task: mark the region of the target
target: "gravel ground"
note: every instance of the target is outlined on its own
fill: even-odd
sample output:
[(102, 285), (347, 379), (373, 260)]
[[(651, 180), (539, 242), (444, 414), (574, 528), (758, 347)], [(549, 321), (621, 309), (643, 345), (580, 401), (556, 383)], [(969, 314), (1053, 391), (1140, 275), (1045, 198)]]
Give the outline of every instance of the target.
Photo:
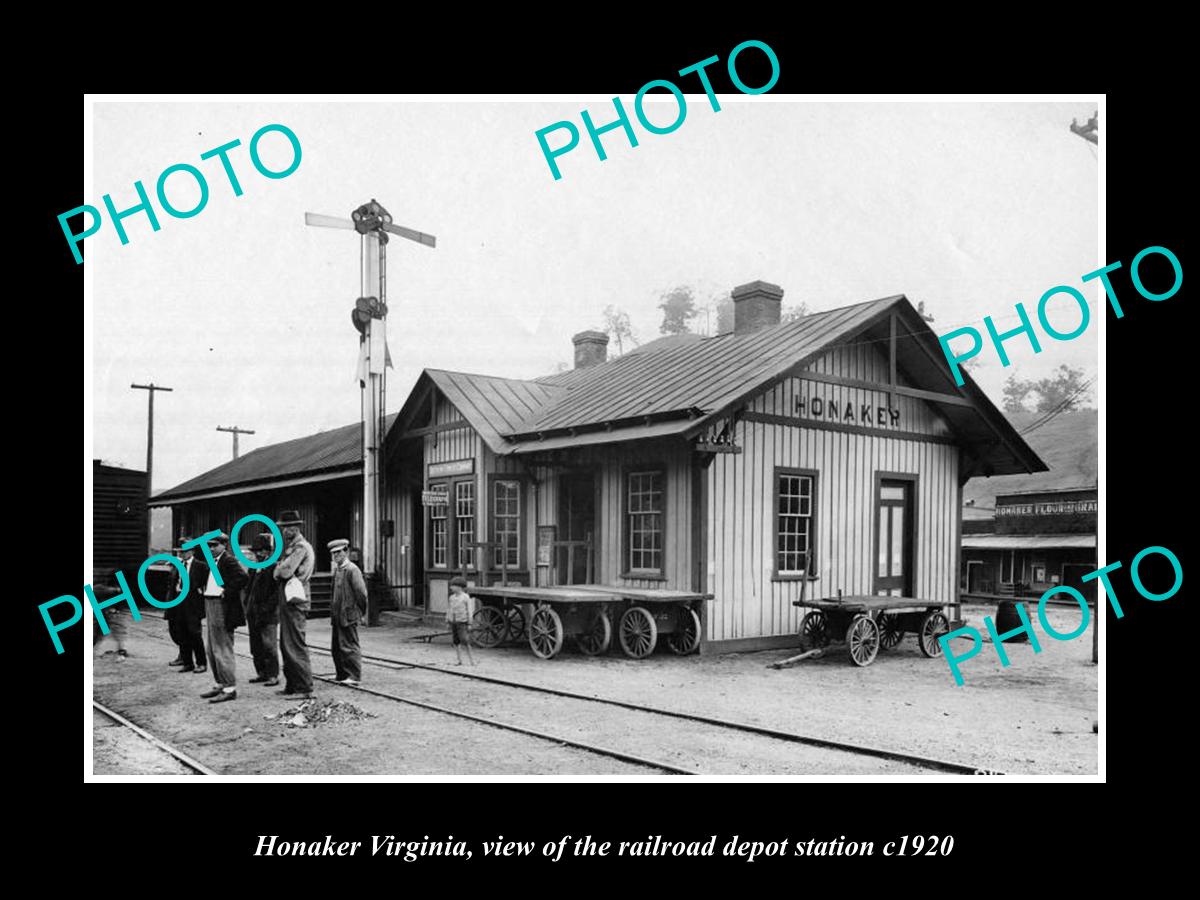
[(93, 748), (94, 770), (96, 774), (115, 775), (196, 775), (193, 771), (167, 753), (127, 728), (96, 711), (93, 721)]
[[(1090, 634), (1067, 643), (1044, 639), (1040, 655), (1027, 644), (1007, 645), (1011, 666), (1003, 669), (990, 646), (963, 666), (965, 685), (956, 687), (945, 660), (923, 658), (911, 636), (864, 669), (850, 665), (840, 644), (824, 656), (778, 672), (766, 666), (797, 651), (783, 650), (677, 658), (666, 652), (638, 662), (616, 654), (590, 659), (567, 648), (553, 661), (538, 660), (523, 645), (474, 651), (479, 666), (457, 668), (447, 637), (425, 644), (410, 639), (430, 628), (382, 627), (359, 630), (365, 653), (667, 708), (1014, 773), (1031, 774), (1094, 774), (1096, 770), (1097, 667), (1092, 664)], [(148, 618), (131, 628), (131, 659), (122, 665), (98, 657), (95, 668), (96, 697), (216, 770), (231, 774), (570, 774), (656, 775), (644, 768), (318, 682), (318, 696), (348, 701), (380, 718), (317, 728), (288, 728), (264, 718), (294, 704), (257, 685), (241, 684), (237, 702), (211, 706), (196, 697), (211, 684), (205, 676), (182, 675), (164, 665), (174, 653), (161, 620)], [(680, 721), (414, 669), (397, 671), (366, 665), (365, 686), (614, 748), (709, 774), (922, 774), (903, 764), (783, 742)], [(1069, 608), (1053, 608), (1048, 615), (1058, 631), (1071, 631), (1079, 617)], [(328, 619), (309, 622), (309, 643), (328, 647)], [(963, 614), (976, 627), (992, 608), (967, 606)], [(329, 656), (313, 651), (314, 671), (331, 672)], [(238, 674), (243, 682), (251, 671), (249, 660), (238, 657)], [(239, 633), (236, 649), (247, 652), (247, 639)], [(108, 772), (97, 754), (97, 774)]]

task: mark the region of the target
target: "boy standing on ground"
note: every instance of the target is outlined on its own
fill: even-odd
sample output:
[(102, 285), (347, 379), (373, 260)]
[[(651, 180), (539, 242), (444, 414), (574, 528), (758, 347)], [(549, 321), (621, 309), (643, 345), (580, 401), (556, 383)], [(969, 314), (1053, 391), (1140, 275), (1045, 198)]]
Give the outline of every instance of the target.
[(462, 665), (460, 646), (465, 646), (468, 659), (472, 666), (476, 665), (470, 650), (469, 626), (472, 610), (472, 599), (466, 592), (466, 578), (456, 575), (449, 583), (450, 591), (447, 614), (447, 621), (451, 630), (452, 641), (456, 652), (457, 665)]

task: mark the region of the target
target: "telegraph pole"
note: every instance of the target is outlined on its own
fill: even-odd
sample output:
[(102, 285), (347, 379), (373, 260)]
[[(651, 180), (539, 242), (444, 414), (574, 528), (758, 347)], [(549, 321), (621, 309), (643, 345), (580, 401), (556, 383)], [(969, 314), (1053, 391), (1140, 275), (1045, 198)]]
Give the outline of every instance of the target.
[(156, 385), (151, 383), (146, 385), (136, 384), (131, 385), (131, 389), (143, 389), (149, 391), (148, 418), (147, 459), (146, 465), (147, 475), (147, 488), (148, 496), (151, 491), (154, 430), (153, 426), (154, 418), (154, 392), (159, 391), (173, 391), (172, 388)]
[(236, 426), (227, 427), (219, 426), (215, 429), (220, 432), (227, 432), (232, 433), (233, 437), (232, 446), (232, 459), (235, 460), (239, 457), (239, 434), (255, 434), (255, 430), (242, 429)]

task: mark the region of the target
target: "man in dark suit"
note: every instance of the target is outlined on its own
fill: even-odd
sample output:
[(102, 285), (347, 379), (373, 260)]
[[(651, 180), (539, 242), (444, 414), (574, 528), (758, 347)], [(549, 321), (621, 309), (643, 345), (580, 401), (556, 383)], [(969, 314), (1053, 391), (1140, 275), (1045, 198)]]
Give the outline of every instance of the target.
[[(279, 684), (278, 630), (279, 626), (280, 586), (274, 577), (275, 563), (250, 572), (245, 592), (244, 602), (251, 649), (256, 675), (248, 682), (274, 686)], [(261, 563), (269, 558), (274, 550), (272, 533), (264, 532), (254, 537), (251, 549), (257, 561)]]
[(213, 703), (225, 702), (236, 699), (236, 679), (233, 640), (234, 629), (245, 622), (241, 594), (247, 578), (238, 562), (226, 551), (228, 538), (217, 528), (217, 533), (208, 540), (209, 555), (221, 578), (220, 585), (208, 565), (207, 580), (202, 583), (207, 621), (209, 660), (216, 684), (214, 688), (200, 695)]
[[(203, 590), (208, 580), (208, 566), (202, 555), (189, 548), (182, 550), (184, 564), (187, 568), (189, 588), (188, 594), (183, 601), (166, 612), (174, 638), (179, 645), (180, 672), (207, 672), (206, 653), (203, 638), (203, 621), (205, 614)], [(173, 595), (177, 597), (181, 587), (180, 580), (177, 575)], [(189, 543), (191, 538), (187, 536), (180, 536), (181, 545)]]
[[(191, 649), (183, 624), (186, 607), (187, 596), (181, 602), (171, 607), (166, 611), (165, 616), (168, 626), (169, 635), (178, 648), (177, 656), (167, 664), (172, 667), (182, 667), (186, 670), (192, 670)], [(186, 572), (192, 551), (177, 546), (171, 551), (182, 564)], [(169, 597), (177, 597), (182, 587), (180, 574), (176, 571), (172, 580), (173, 588)], [(181, 536), (179, 541), (180, 545), (189, 539), (185, 536)]]

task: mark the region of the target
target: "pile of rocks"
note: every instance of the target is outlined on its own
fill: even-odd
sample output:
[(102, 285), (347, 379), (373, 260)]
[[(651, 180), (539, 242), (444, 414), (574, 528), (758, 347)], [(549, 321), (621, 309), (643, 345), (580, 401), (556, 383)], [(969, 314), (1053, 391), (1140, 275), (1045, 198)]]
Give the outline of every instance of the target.
[(298, 705), (280, 713), (263, 716), (265, 719), (278, 722), (288, 727), (305, 727), (331, 724), (340, 725), (377, 717), (373, 714), (365, 711), (348, 702), (336, 700), (319, 700), (314, 698), (302, 702)]

